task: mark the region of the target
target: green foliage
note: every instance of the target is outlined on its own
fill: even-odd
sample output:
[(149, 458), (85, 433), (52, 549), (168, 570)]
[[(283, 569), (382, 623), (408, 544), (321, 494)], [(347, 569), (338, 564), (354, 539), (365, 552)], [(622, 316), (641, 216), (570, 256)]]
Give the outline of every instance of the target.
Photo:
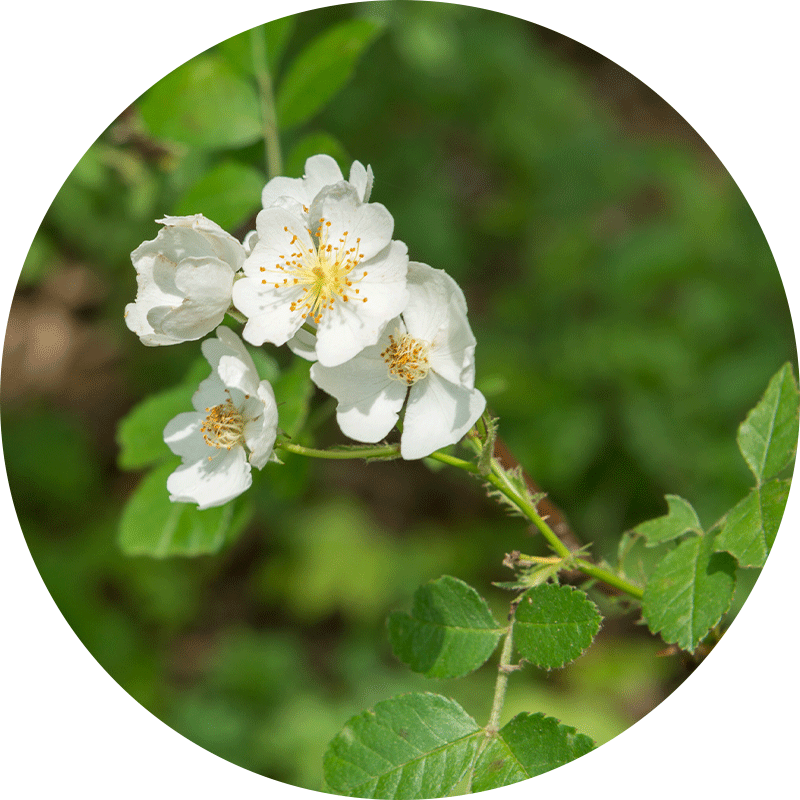
[(307, 159), (315, 154), (326, 154), (331, 156), (341, 165), (348, 163), (349, 159), (343, 145), (330, 134), (318, 132), (307, 135), (298, 141), (286, 157), (284, 169), (287, 176), (298, 177), (304, 173), (304, 166)]
[(214, 54), (205, 54), (183, 64), (152, 87), (138, 102), (138, 108), (149, 130), (154, 136), (192, 147), (214, 149), (241, 147), (258, 141), (261, 136), (258, 96), (252, 84), (237, 72), (222, 58)]
[(796, 452), (798, 436), (798, 390), (791, 365), (787, 363), (772, 378), (762, 399), (740, 426), (737, 441), (741, 452), (759, 484), (775, 476), (788, 465)]
[(252, 501), (245, 495), (223, 506), (199, 511), (195, 505), (170, 502), (165, 480), (178, 464), (173, 458), (156, 468), (143, 479), (128, 501), (119, 522), (119, 545), (128, 556), (144, 555), (156, 558), (175, 556), (195, 556), (218, 552), (224, 544), (238, 536), (250, 520), (252, 513)]
[(494, 650), (504, 629), (500, 627), (492, 615), (486, 602), (476, 591), (461, 580), (448, 576), (444, 576), (419, 588), (415, 593), (411, 614), (392, 613), (388, 622), (389, 638), (395, 655), (413, 670), (431, 678), (452, 678), (464, 676), (482, 666)]
[(726, 551), (734, 556), (742, 567), (762, 567), (776, 536), (788, 497), (791, 481), (775, 479), (753, 489), (749, 495), (732, 509), (726, 517), (721, 531), (716, 539), (715, 546), (717, 550)]
[(341, 23), (332, 27), (312, 40), (290, 65), (277, 93), (277, 113), (280, 126), (284, 129), (292, 128), (308, 120), (320, 111), (344, 85), (352, 75), (359, 57), (383, 29), (378, 23), (363, 19), (357, 19)]
[(177, 203), (174, 209), (174, 215), (191, 215), (202, 209), (202, 214), (227, 230), (234, 230), (260, 209), (260, 198), (265, 179), (261, 171), (232, 160), (225, 160), (214, 166), (192, 185)]
[(540, 668), (549, 669), (560, 668), (579, 657), (589, 646), (600, 628), (601, 617), (595, 604), (590, 601), (585, 593), (572, 587), (552, 584), (544, 584), (531, 588), (521, 596), (515, 612), (514, 631), (514, 641), (521, 657)]
[(718, 622), (729, 608), (735, 588), (735, 561), (728, 553), (714, 553), (715, 538), (710, 533), (703, 536), (694, 536), (682, 542), (660, 562), (647, 582), (642, 602), (642, 613), (651, 631), (659, 633), (666, 642), (675, 643), (683, 649), (692, 652)]
[(577, 733), (575, 729), (561, 724), (555, 719), (539, 713), (535, 714), (521, 713), (516, 716), (497, 733), (480, 753), (475, 766), (475, 775), (472, 782), (472, 792), (479, 792), (512, 784), (539, 775), (563, 765), (593, 750), (595, 745), (587, 735)]
[(468, 771), (483, 733), (477, 723), (454, 701), (436, 694), (416, 693), (389, 699), (352, 718), (331, 743), (324, 759), (325, 778), (328, 789), (341, 795), (396, 800), (441, 797), (449, 795)]
[(664, 542), (676, 539), (689, 532), (702, 533), (702, 526), (693, 507), (685, 500), (675, 495), (666, 495), (669, 511), (667, 515), (641, 524), (634, 529), (635, 533), (644, 537), (648, 546), (654, 546)]
[(273, 387), (278, 404), (280, 429), (291, 438), (296, 437), (300, 432), (307, 418), (310, 400), (314, 390), (314, 386), (310, 379), (310, 363), (301, 358), (297, 358), (272, 381)]

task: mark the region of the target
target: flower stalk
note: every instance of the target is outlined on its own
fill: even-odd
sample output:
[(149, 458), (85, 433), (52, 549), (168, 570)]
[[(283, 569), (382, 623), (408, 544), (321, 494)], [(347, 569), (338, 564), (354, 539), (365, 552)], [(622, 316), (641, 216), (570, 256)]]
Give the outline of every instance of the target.
[(265, 32), (262, 26), (251, 29), (251, 49), (254, 74), (259, 90), (267, 172), (270, 179), (282, 174), (283, 168), (272, 80), (269, 68)]

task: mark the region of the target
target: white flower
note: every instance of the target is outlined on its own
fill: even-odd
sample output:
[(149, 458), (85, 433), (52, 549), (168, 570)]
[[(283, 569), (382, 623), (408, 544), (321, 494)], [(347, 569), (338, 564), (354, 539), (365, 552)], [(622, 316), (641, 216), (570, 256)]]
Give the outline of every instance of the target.
[(242, 245), (215, 223), (198, 214), (193, 216), (177, 217), (169, 216), (157, 221), (164, 225), (154, 240), (144, 242), (130, 256), (136, 269), (138, 290), (135, 302), (127, 305), (125, 311), (126, 324), (147, 346), (167, 345), (201, 338), (219, 325), (231, 303), (231, 292), (235, 274), (243, 265), (247, 253)]
[(377, 344), (366, 348), (348, 362), (332, 368), (316, 362), (311, 369), (311, 377), (316, 384), (338, 400), (337, 420), (343, 433), (355, 440), (372, 443), (382, 440), (394, 426), (407, 396), (401, 441), (401, 456), (406, 459), (422, 458), (441, 448), (459, 441), (485, 409), (485, 398), (474, 386), (474, 352), (476, 342), (467, 320), (465, 299), (458, 285), (444, 271), (411, 261), (408, 272), (409, 301), (401, 317), (389, 324)]
[(308, 217), (315, 222), (310, 225), (304, 215), (278, 205), (262, 210), (257, 217), (257, 243), (244, 265), (245, 276), (232, 287), (235, 306), (249, 319), (241, 335), (250, 343), (257, 345), (267, 342), (283, 345), (308, 321), (317, 325), (316, 356), (325, 366), (334, 366), (348, 360), (363, 348), (376, 342), (387, 322), (401, 312), (407, 301), (406, 276), (408, 263), (407, 248), (402, 242), (392, 240), (393, 218), (384, 206), (376, 203), (363, 203), (352, 183), (340, 182), (322, 189), (311, 204)]
[(260, 381), (253, 360), (236, 334), (221, 325), (216, 332), (217, 338), (206, 339), (201, 346), (204, 355), (212, 367), (212, 374), (201, 383), (191, 400), (196, 411), (181, 413), (170, 421), (164, 431), (164, 439), (173, 452), (182, 457), (183, 463), (166, 479), (171, 502), (197, 502), (199, 510), (221, 505), (245, 491), (252, 483), (251, 466), (261, 469), (271, 457), (277, 432), (278, 414), (272, 387), (267, 380)]
[[(273, 206), (283, 198), (289, 198), (305, 208), (307, 214), (315, 198), (324, 187), (344, 181), (343, 175), (336, 161), (330, 156), (322, 154), (308, 158), (305, 163), (305, 173), (303, 178), (295, 179), (279, 176), (269, 181), (262, 192), (262, 204), (264, 208)], [(366, 203), (371, 193), (373, 178), (371, 167), (365, 167), (356, 160), (351, 166), (349, 182), (355, 190), (360, 201)]]

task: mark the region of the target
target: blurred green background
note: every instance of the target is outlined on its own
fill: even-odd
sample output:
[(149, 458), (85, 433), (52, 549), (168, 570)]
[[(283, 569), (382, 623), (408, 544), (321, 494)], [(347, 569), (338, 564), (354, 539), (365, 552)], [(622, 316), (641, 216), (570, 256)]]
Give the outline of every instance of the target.
[[(709, 525), (747, 493), (751, 480), (735, 444), (736, 428), (781, 363), (797, 360), (792, 325), (779, 274), (758, 224), (732, 179), (701, 139), (670, 107), (623, 69), (569, 39), (518, 19), (461, 6), (397, 2), (321, 8), (272, 27), (269, 40), (278, 87), (293, 59), (314, 36), (349, 18), (375, 23), (374, 38), (343, 89), (323, 112), (297, 125), (281, 107), (286, 173), (299, 176), (306, 155), (329, 151), (346, 171), (352, 158), (372, 165), (376, 176), (372, 200), (388, 206), (413, 259), (447, 270), (464, 288), (477, 341), (477, 376), (507, 446), (566, 516), (578, 539), (613, 564), (621, 532), (666, 511), (663, 494), (679, 493)], [(252, 228), (266, 176), (248, 33), (209, 50), (136, 101), (100, 135), (55, 198), (25, 262), (6, 334), (2, 376), (3, 438), (11, 488), (23, 531), (45, 583), (77, 636), (122, 687), (169, 726), (226, 759), (279, 780), (320, 789), (324, 747), (351, 715), (398, 692), (424, 688), (453, 696), (481, 722), (489, 715), (494, 677), (491, 665), (460, 681), (426, 681), (393, 660), (384, 628), (387, 611), (407, 608), (416, 585), (448, 573), (476, 585), (502, 620), (510, 597), (490, 584), (511, 578), (502, 556), (513, 549), (539, 552), (523, 522), (504, 516), (467, 477), (415, 463), (329, 463), (288, 460), (255, 476), (255, 521), (218, 556), (162, 560), (122, 556), (115, 538), (121, 508), (142, 475), (117, 468), (116, 422), (143, 396), (181, 381), (199, 354), (197, 343), (146, 349), (124, 325), (121, 312), (137, 291), (129, 252), (157, 233), (156, 217), (201, 212), (241, 237)], [(608, 618), (590, 653), (564, 671), (547, 674), (528, 668), (512, 677), (503, 719), (523, 710), (543, 711), (604, 742), (647, 713), (688, 675), (695, 663), (677, 655), (658, 656), (664, 645), (607, 597), (595, 594)], [(316, 442), (324, 445), (344, 439), (320, 411)], [(734, 614), (756, 575), (741, 570)], [(283, 366), (292, 355), (267, 347)]]

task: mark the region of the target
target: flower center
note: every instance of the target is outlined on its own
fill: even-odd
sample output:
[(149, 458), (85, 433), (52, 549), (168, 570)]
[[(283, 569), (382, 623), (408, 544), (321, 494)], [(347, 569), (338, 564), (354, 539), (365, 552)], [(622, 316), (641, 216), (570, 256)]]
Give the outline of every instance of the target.
[(348, 246), (349, 232), (345, 231), (336, 243), (329, 240), (330, 221), (320, 218), (315, 234), (307, 230), (317, 244), (307, 248), (303, 246), (298, 236), (284, 226), (284, 231), (293, 235), (288, 247), (298, 246), (287, 256), (279, 255), (279, 262), (274, 266), (288, 276), (281, 282), (274, 283), (275, 289), (295, 285), (302, 289), (302, 295), (291, 302), (290, 311), (301, 310), (304, 319), (310, 317), (318, 324), (325, 310), (332, 310), (336, 301), (348, 302), (352, 299), (359, 299), (364, 303), (368, 302), (366, 297), (352, 297), (361, 293), (359, 289), (352, 286), (368, 274), (364, 272), (355, 282), (348, 277), (364, 257), (359, 251), (360, 237)]
[[(206, 408), (207, 415), (205, 421), (200, 429), (207, 445), (214, 448), (230, 450), (235, 445), (244, 444), (244, 433), (245, 421), (241, 412), (234, 404), (232, 399), (229, 395), (226, 401), (211, 408)], [(224, 390), (229, 394), (229, 389)]]
[(392, 379), (404, 381), (410, 386), (427, 376), (430, 368), (428, 356), (429, 357), (430, 343), (416, 339), (396, 329), (395, 334), (389, 336), (390, 345), (380, 354), (388, 366), (389, 375)]

